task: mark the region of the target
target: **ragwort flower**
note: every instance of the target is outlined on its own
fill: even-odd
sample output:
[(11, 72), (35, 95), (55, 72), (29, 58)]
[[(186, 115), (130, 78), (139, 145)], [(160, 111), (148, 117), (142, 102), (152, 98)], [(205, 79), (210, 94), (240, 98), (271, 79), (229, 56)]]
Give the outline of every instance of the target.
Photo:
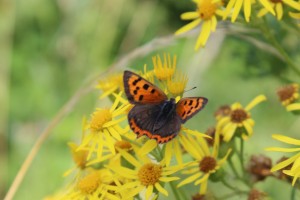
[(278, 96), (280, 101), (281, 101), (282, 105), (287, 106), (291, 104), (296, 101), (299, 97), (299, 85), (295, 83), (283, 87), (278, 90), (277, 93)]
[(184, 26), (178, 30), (177, 30), (175, 34), (180, 34), (188, 31), (194, 28), (202, 22), (202, 26), (201, 31), (196, 43), (195, 50), (199, 49), (199, 47), (204, 47), (211, 33), (215, 31), (216, 30), (217, 22), (217, 16), (223, 16), (223, 11), (221, 10), (222, 2), (221, 0), (193, 0), (193, 2), (197, 4), (197, 10), (195, 11), (183, 13), (181, 16), (181, 19), (186, 20), (193, 20), (192, 22)]
[[(293, 18), (294, 19), (298, 20), (298, 25), (300, 28), (300, 21), (299, 23), (300, 19), (300, 12), (298, 13), (293, 12), (289, 12), (289, 16)], [(300, 4), (300, 1), (299, 2)]]
[(88, 149), (89, 153), (87, 159), (90, 159), (93, 153), (96, 153), (96, 157), (98, 158), (102, 156), (103, 148), (105, 145), (114, 155), (115, 151), (114, 144), (114, 139), (121, 141), (121, 135), (124, 135), (126, 132), (126, 130), (121, 128), (120, 123), (127, 119), (127, 116), (124, 114), (130, 105), (128, 104), (120, 104), (121, 98), (121, 93), (118, 95), (116, 95), (116, 99), (111, 108), (109, 109), (97, 109), (92, 115), (91, 119), (89, 123), (85, 125), (85, 129), (89, 133), (85, 133), (83, 138), (82, 143), (77, 150), (84, 149)]
[(271, 4), (272, 10), (275, 9), (275, 15), (273, 12), (272, 14), (277, 16), (277, 19), (280, 20), (282, 19), (284, 11), (283, 8), (283, 6), (290, 6), (290, 7), (295, 9), (300, 10), (300, 3), (298, 3), (292, 0), (261, 0), (262, 3), (263, 1), (264, 8), (263, 8), (259, 11), (258, 16), (261, 17), (265, 15), (269, 12), (270, 12), (270, 7), (269, 7)]
[[(64, 176), (67, 176), (71, 173), (76, 170), (79, 170), (79, 172), (83, 170), (87, 167), (87, 162), (88, 150), (85, 149), (77, 150), (78, 149), (78, 145), (74, 143), (70, 142), (68, 145), (71, 151), (73, 160), (76, 165), (76, 166), (72, 168), (64, 173)], [(79, 176), (79, 173), (78, 174)]]
[(292, 176), (294, 177), (292, 185), (293, 184), (294, 185), (297, 179), (300, 175), (300, 140), (299, 140), (289, 137), (282, 135), (275, 134), (271, 136), (277, 140), (283, 142), (287, 144), (295, 145), (297, 147), (293, 148), (288, 148), (272, 147), (265, 149), (268, 151), (284, 152), (285, 153), (289, 152), (290, 153), (296, 153), (295, 155), (275, 165), (271, 170), (272, 172), (277, 171), (286, 167), (292, 164), (292, 168), (289, 170), (283, 170), (283, 173), (288, 174), (286, 175)]
[(68, 200), (69, 199), (79, 200), (94, 199), (118, 200), (120, 200), (120, 195), (116, 193), (117, 187), (111, 183), (115, 182), (114, 181), (113, 176), (109, 170), (107, 169), (103, 169), (99, 170), (92, 170), (87, 174), (78, 180), (78, 181), (73, 187), (62, 199)]
[[(244, 13), (244, 17), (247, 22), (249, 22), (250, 21), (252, 2), (253, 4), (252, 0), (229, 0), (228, 5), (227, 3), (226, 9), (224, 14), (223, 19), (226, 19), (231, 12), (233, 10), (231, 18), (231, 22), (235, 22), (241, 10), (241, 9), (243, 5)], [(265, 9), (275, 15), (274, 11), (270, 4), (270, 3), (267, 2), (267, 0), (260, 0), (261, 4), (265, 7)]]
[(264, 95), (259, 95), (253, 100), (252, 100), (244, 109), (240, 103), (234, 103), (231, 107), (231, 111), (230, 116), (223, 117), (223, 118), (218, 121), (217, 128), (218, 128), (222, 129), (221, 132), (224, 138), (222, 139), (227, 142), (231, 140), (232, 137), (238, 133), (240, 133), (243, 138), (246, 139), (247, 137), (252, 135), (253, 133), (254, 120), (252, 119), (249, 111), (258, 104), (267, 99)]
[(188, 80), (187, 76), (177, 71), (173, 77), (174, 78), (169, 78), (167, 81), (167, 89), (168, 91), (173, 97), (182, 96), (183, 93), (186, 86)]
[(102, 79), (98, 81), (98, 85), (95, 87), (101, 89), (103, 92), (99, 99), (101, 99), (110, 95), (114, 93), (117, 93), (124, 90), (123, 85), (123, 74), (121, 73), (117, 73), (119, 74), (112, 74), (107, 76), (107, 77)]
[(123, 157), (125, 159), (131, 164), (133, 165), (133, 169), (118, 165), (110, 166), (109, 168), (121, 176), (132, 181), (123, 184), (120, 189), (120, 193), (123, 190), (131, 190), (126, 194), (126, 198), (134, 197), (141, 192), (145, 190), (145, 199), (148, 200), (153, 195), (154, 189), (168, 197), (168, 191), (163, 188), (162, 184), (180, 179), (177, 177), (168, 177), (180, 169), (177, 167), (166, 167), (165, 163), (164, 161), (158, 162), (151, 161), (148, 157), (140, 157), (137, 159), (125, 151), (119, 149), (119, 151)]
[(159, 79), (157, 80), (166, 81), (172, 77), (175, 72), (176, 68), (176, 54), (173, 58), (173, 62), (171, 59), (171, 58), (170, 54), (166, 55), (165, 53), (164, 56), (163, 62), (159, 55), (152, 57), (154, 72), (155, 76)]
[(190, 175), (190, 176), (179, 183), (178, 187), (194, 182), (195, 186), (200, 184), (199, 194), (206, 194), (208, 180), (211, 175), (217, 172), (217, 171), (225, 162), (231, 151), (232, 150), (228, 150), (226, 154), (222, 159), (218, 160), (219, 144), (219, 135), (218, 135), (214, 144), (212, 152), (204, 139), (205, 138), (200, 137), (188, 136), (188, 140), (190, 144), (190, 148), (186, 149), (187, 151), (195, 160), (187, 164), (184, 169), (186, 169), (182, 173)]

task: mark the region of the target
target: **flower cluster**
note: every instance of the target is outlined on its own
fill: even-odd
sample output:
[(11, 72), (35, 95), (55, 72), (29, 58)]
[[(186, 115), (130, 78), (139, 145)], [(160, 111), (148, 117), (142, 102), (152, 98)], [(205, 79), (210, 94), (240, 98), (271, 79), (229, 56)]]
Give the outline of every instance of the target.
[(186, 20), (194, 20), (188, 24), (177, 30), (175, 34), (180, 34), (188, 31), (192, 29), (201, 24), (201, 31), (195, 46), (195, 50), (205, 46), (209, 37), (212, 32), (215, 32), (217, 25), (218, 20), (222, 20), (225, 21), (230, 15), (232, 23), (236, 22), (239, 18), (242, 8), (243, 8), (244, 17), (246, 22), (250, 22), (253, 11), (253, 7), (261, 6), (261, 7), (257, 13), (257, 17), (261, 18), (269, 13), (274, 16), (279, 20), (283, 19), (284, 9), (292, 9), (297, 12), (289, 12), (289, 16), (295, 19), (299, 19), (300, 17), (299, 10), (300, 12), (300, 3), (293, 0), (262, 0), (258, 1), (244, 0), (231, 0), (227, 1), (215, 0), (192, 0), (196, 5), (196, 11), (192, 11), (181, 14), (181, 19)]

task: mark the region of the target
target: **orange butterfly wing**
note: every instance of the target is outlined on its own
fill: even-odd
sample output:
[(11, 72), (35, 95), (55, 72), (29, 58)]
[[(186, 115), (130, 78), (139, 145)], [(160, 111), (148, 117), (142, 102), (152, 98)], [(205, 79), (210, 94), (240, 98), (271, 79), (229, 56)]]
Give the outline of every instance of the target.
[(124, 87), (126, 95), (130, 103), (135, 104), (155, 104), (160, 103), (168, 99), (165, 93), (160, 89), (154, 85), (137, 74), (134, 73), (130, 71), (124, 71), (123, 79), (124, 83)]
[(204, 108), (208, 101), (209, 100), (203, 97), (186, 97), (188, 98), (183, 98), (178, 102), (176, 107), (176, 111), (178, 115), (181, 119), (181, 122), (184, 123), (198, 112)]

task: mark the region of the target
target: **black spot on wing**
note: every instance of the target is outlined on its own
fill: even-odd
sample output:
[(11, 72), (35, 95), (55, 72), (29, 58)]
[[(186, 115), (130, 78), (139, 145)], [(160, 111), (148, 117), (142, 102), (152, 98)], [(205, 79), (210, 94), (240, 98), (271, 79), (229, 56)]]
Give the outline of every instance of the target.
[(152, 94), (155, 93), (155, 89), (152, 89), (151, 92)]
[(142, 78), (140, 76), (139, 78), (134, 81), (133, 82), (134, 87), (138, 82), (142, 80)]
[(144, 84), (143, 87), (146, 91), (149, 87), (149, 85), (148, 84)]
[(144, 96), (142, 95), (139, 96), (139, 101), (142, 101)]

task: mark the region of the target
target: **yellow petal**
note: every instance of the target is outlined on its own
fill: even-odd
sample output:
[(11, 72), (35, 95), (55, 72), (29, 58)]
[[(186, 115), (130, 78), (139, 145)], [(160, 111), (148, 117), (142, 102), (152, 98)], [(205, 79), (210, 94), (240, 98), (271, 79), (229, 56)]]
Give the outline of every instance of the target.
[(237, 124), (231, 123), (226, 126), (225, 127), (222, 133), (224, 137), (223, 139), (227, 142), (230, 141), (233, 136), (235, 131), (237, 127)]
[(231, 22), (235, 22), (240, 11), (242, 6), (243, 0), (236, 0), (236, 1), (232, 15)]
[(260, 95), (256, 97), (245, 107), (246, 112), (247, 111), (249, 111), (258, 104), (264, 101), (266, 101), (266, 96), (264, 95)]
[(195, 50), (199, 49), (200, 46), (205, 46), (206, 43), (210, 35), (211, 31), (211, 20), (205, 20), (202, 24), (202, 26), (201, 31), (196, 43)]
[(150, 197), (153, 192), (153, 185), (148, 185), (148, 187), (146, 189), (146, 195), (145, 193), (146, 200), (149, 200)]
[(207, 181), (206, 181), (202, 183), (200, 187), (200, 194), (203, 195), (206, 193), (207, 187)]
[(300, 3), (292, 0), (283, 0), (284, 3), (297, 10), (300, 10)]
[(300, 154), (299, 152), (298, 154), (297, 154), (294, 156), (284, 161), (279, 163), (272, 167), (271, 172), (273, 172), (281, 169), (287, 166), (292, 163), (298, 158), (299, 158)]
[(207, 180), (209, 177), (209, 173), (206, 173), (202, 178), (194, 183), (194, 185), (197, 185), (207, 181)]
[(288, 144), (299, 145), (300, 145), (300, 140), (299, 140), (289, 137), (282, 135), (277, 134), (273, 134), (272, 137), (273, 138), (277, 140)]
[(186, 137), (182, 137), (181, 140), (180, 140), (185, 150), (193, 157), (198, 160), (202, 158), (201, 157), (205, 156), (204, 155), (204, 152), (200, 151), (197, 151), (194, 146), (190, 144), (190, 143), (187, 139)]
[(236, 1), (237, 0), (230, 0), (229, 3), (228, 3), (223, 16), (223, 20), (225, 20), (228, 16), (230, 14), (231, 10), (233, 7)]
[(201, 20), (202, 19), (197, 19), (184, 26), (175, 32), (175, 35), (181, 34), (190, 30), (194, 28), (198, 25), (200, 24)]
[(270, 4), (268, 0), (260, 0), (260, 2), (264, 7), (266, 9), (261, 9), (266, 11), (265, 15), (268, 11), (271, 12), (275, 17), (275, 14), (274, 9), (273, 9), (271, 4)]
[(173, 141), (167, 143), (166, 146), (165, 153), (165, 157), (166, 165), (169, 166), (171, 162), (173, 145), (174, 142), (177, 142), (177, 140), (173, 140)]
[(159, 183), (155, 183), (155, 187), (158, 191), (166, 196), (168, 196), (168, 194), (167, 190), (164, 189)]
[(244, 0), (244, 13), (246, 21), (249, 22), (250, 21), (251, 9), (251, 0)]
[(180, 15), (181, 19), (186, 20), (191, 20), (195, 19), (199, 17), (199, 13), (197, 12), (187, 12)]
[(158, 146), (156, 140), (148, 140), (142, 147), (139, 151), (138, 154), (141, 155), (145, 155), (149, 153)]
[(170, 182), (175, 180), (179, 180), (181, 178), (177, 177), (168, 177), (162, 176), (164, 177), (160, 177), (159, 180), (163, 182)]
[(273, 147), (269, 147), (271, 148), (266, 148), (267, 151), (282, 152), (295, 152), (300, 151), (300, 148), (285, 148)]
[(174, 145), (174, 151), (176, 159), (179, 165), (182, 165), (182, 154), (181, 149), (179, 143), (180, 142), (175, 142)]
[(139, 187), (138, 185), (138, 187), (131, 190), (129, 190), (131, 191), (126, 194), (126, 199), (130, 199), (128, 198), (133, 197), (143, 190), (145, 186), (140, 185)]
[(217, 25), (217, 19), (215, 15), (213, 17), (212, 15), (211, 23), (212, 23), (211, 27), (211, 31), (214, 32), (215, 32)]
[[(289, 14), (292, 18), (299, 19), (300, 19), (300, 13), (297, 13), (289, 12)], [(300, 109), (300, 105), (298, 102), (299, 106), (299, 110)]]
[(120, 131), (119, 133), (114, 129), (116, 128), (110, 128), (109, 131), (110, 133), (116, 140), (121, 141), (122, 140), (120, 135)]
[(294, 103), (289, 105), (285, 108), (289, 111), (291, 111), (300, 110), (300, 103)]
[(107, 129), (104, 129), (103, 132), (104, 133), (106, 142), (105, 143), (113, 154), (115, 154), (115, 152), (114, 141), (109, 132)]
[(277, 19), (280, 20), (282, 19), (283, 13), (283, 8), (281, 3), (277, 3), (275, 7), (277, 15)]
[(178, 184), (177, 187), (180, 187), (186, 184), (190, 183), (194, 181), (202, 175), (203, 174), (199, 172), (187, 178)]
[(141, 163), (139, 163), (137, 159), (136, 159), (131, 155), (125, 151), (119, 148), (118, 149), (118, 150), (123, 157), (129, 162), (133, 165), (138, 168), (141, 167)]
[(260, 17), (262, 17), (268, 13), (268, 10), (264, 8), (263, 8), (258, 12), (257, 16)]

